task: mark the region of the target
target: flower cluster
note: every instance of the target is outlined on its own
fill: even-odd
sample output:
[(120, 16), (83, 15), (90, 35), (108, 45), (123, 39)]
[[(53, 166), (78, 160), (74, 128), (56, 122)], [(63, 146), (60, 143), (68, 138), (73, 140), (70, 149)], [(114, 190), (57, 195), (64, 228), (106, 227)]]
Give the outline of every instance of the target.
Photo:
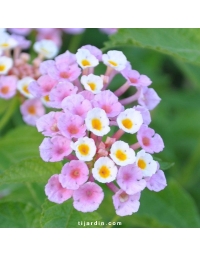
[[(51, 88), (55, 85), (55, 80), (56, 73), (49, 77), (42, 77), (37, 81), (41, 86), (43, 91), (40, 98), (36, 92), (32, 93), (29, 89), (29, 85), (32, 81), (36, 81), (43, 73), (43, 71), (41, 72), (39, 67), (41, 62), (45, 59), (50, 59), (56, 56), (62, 43), (62, 33), (65, 32), (71, 34), (76, 34), (83, 33), (85, 29), (81, 28), (65, 28), (61, 29), (55, 28), (41, 28), (37, 29), (25, 28), (9, 28), (7, 33), (5, 29), (0, 29), (0, 98), (8, 100), (16, 95), (19, 97), (21, 104), (20, 109), (24, 122), (30, 125), (35, 126), (37, 119), (45, 114), (45, 107), (48, 107), (48, 97), (46, 96)], [(27, 53), (21, 51), (28, 50), (31, 46), (31, 41), (25, 38), (34, 30), (36, 33), (36, 41), (33, 46), (34, 51), (39, 55), (35, 59), (31, 60), (31, 56)], [(71, 66), (70, 72), (74, 74), (68, 81), (73, 81), (73, 76), (76, 77), (79, 72), (75, 67)], [(106, 33), (110, 34), (116, 32), (116, 29), (101, 29)], [(65, 70), (64, 66), (59, 64), (59, 69)], [(50, 71), (54, 72), (55, 70)]]
[[(113, 203), (117, 214), (121, 216), (130, 215), (139, 209), (141, 192), (146, 188), (155, 191), (161, 191), (166, 185), (165, 176), (158, 163), (153, 158), (151, 154), (161, 152), (164, 147), (163, 140), (149, 125), (151, 121), (150, 110), (154, 109), (160, 101), (159, 95), (150, 87), (152, 81), (145, 75), (141, 75), (138, 71), (133, 70), (125, 55), (120, 51), (112, 50), (104, 54), (95, 46), (87, 45), (78, 49), (77, 53), (73, 54), (68, 51), (58, 56), (53, 60), (48, 60), (41, 63), (40, 68), (41, 75), (37, 80), (30, 83), (28, 89), (35, 98), (46, 98), (46, 105), (55, 109), (39, 118), (36, 122), (36, 127), (45, 137), (39, 148), (41, 158), (47, 162), (65, 161), (63, 167), (59, 174), (52, 175), (45, 187), (45, 192), (49, 200), (59, 204), (71, 198), (73, 199), (73, 205), (76, 210), (84, 212), (91, 212), (97, 210), (105, 195), (100, 183), (106, 184), (113, 192)], [(116, 74), (121, 74), (126, 80), (122, 86), (113, 92), (107, 88)], [(122, 136), (126, 133), (137, 136), (135, 143), (130, 145), (122, 140)], [(94, 69), (101, 62), (107, 67), (104, 75), (94, 75)], [(131, 85), (136, 89), (135, 94), (127, 98), (119, 98)], [(125, 108), (132, 103), (132, 107)]]

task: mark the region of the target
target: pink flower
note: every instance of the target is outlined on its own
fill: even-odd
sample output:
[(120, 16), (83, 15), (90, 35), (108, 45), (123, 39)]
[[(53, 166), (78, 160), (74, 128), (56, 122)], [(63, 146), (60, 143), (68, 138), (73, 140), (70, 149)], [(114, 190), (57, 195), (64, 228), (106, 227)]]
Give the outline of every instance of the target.
[(95, 183), (91, 182), (88, 182), (83, 185), (77, 190), (74, 191), (73, 196), (74, 201), (73, 204), (74, 208), (79, 211), (84, 212), (92, 212), (98, 209), (98, 208), (102, 201), (104, 197), (104, 195), (103, 191), (101, 187)]
[(71, 155), (72, 150), (70, 146), (71, 140), (61, 136), (56, 136), (52, 138), (45, 138), (39, 147), (40, 153), (41, 158), (45, 161), (48, 162), (55, 162), (63, 160), (66, 155), (67, 157), (70, 153)]
[(96, 47), (91, 45), (84, 45), (86, 46), (82, 46), (81, 49), (85, 49), (89, 50), (92, 55), (94, 55), (100, 62), (102, 59), (102, 51)]
[(120, 73), (128, 80), (129, 84), (138, 87), (136, 86), (141, 86), (145, 87), (149, 86), (152, 82), (146, 75), (140, 75), (140, 73), (138, 71), (134, 70), (129, 70), (125, 69)]
[(74, 54), (67, 50), (65, 53), (58, 55), (55, 59), (57, 65), (64, 63), (68, 65), (71, 65), (76, 64), (76, 59), (75, 54)]
[(146, 186), (146, 182), (143, 178), (142, 172), (137, 168), (135, 164), (131, 164), (119, 168), (119, 170), (117, 176), (117, 182), (121, 189), (123, 189), (127, 194), (132, 195), (137, 193), (143, 190)]
[(14, 76), (1, 76), (0, 79), (0, 97), (5, 99), (9, 99), (13, 97), (16, 93), (17, 83), (17, 78)]
[(103, 109), (106, 113), (108, 117), (113, 117), (117, 116), (120, 112), (124, 110), (124, 107), (118, 102), (118, 98), (114, 93), (109, 90), (105, 90), (107, 91), (103, 91), (97, 94), (92, 101), (93, 106), (99, 108)]
[(138, 106), (133, 107), (134, 109), (138, 111), (142, 114), (143, 122), (144, 124), (149, 125), (151, 122), (151, 116), (149, 111), (146, 107), (138, 105)]
[(51, 77), (47, 75), (43, 75), (36, 81), (38, 82), (34, 81), (30, 83), (28, 89), (33, 96), (36, 97), (40, 97), (44, 96), (49, 95), (49, 94), (52, 89), (57, 83), (57, 81), (51, 78)]
[(146, 107), (147, 109), (151, 110), (155, 108), (159, 103), (161, 99), (160, 98), (157, 94), (154, 89), (150, 88), (142, 88), (140, 95), (138, 99), (138, 103), (141, 105)]
[(163, 171), (162, 170), (158, 170), (157, 172), (150, 177), (146, 177), (145, 180), (146, 178), (147, 187), (148, 189), (153, 191), (158, 192), (164, 189), (167, 185), (166, 179)]
[(36, 125), (37, 128), (40, 133), (41, 131), (43, 135), (46, 136), (50, 136), (50, 137), (61, 134), (59, 130), (57, 125), (58, 119), (62, 114), (61, 112), (54, 112), (52, 111), (45, 115), (44, 115), (37, 120)]
[(45, 187), (45, 193), (50, 201), (55, 203), (60, 204), (72, 197), (73, 191), (62, 187), (62, 185), (60, 183), (58, 178), (59, 176), (60, 175), (56, 174), (52, 176), (51, 176), (47, 183)]
[(53, 79), (60, 81), (68, 81), (72, 82), (73, 81), (77, 78), (78, 78), (81, 73), (81, 69), (79, 68), (77, 64), (74, 64), (70, 65), (67, 63), (63, 63), (65, 62), (57, 64), (54, 66), (52, 65), (48, 70), (48, 75)]
[(62, 113), (58, 120), (58, 127), (63, 136), (64, 136), (70, 139), (73, 138), (79, 138), (84, 136), (85, 135), (86, 127), (84, 123), (84, 121), (80, 116), (71, 114), (69, 113)]
[(66, 188), (75, 190), (77, 189), (88, 180), (89, 170), (85, 162), (78, 160), (73, 160), (64, 165), (59, 176), (59, 180), (62, 186)]
[(117, 215), (122, 216), (132, 215), (132, 213), (134, 213), (138, 211), (140, 204), (139, 200), (140, 198), (140, 193), (137, 193), (133, 195), (129, 195), (124, 191), (120, 189), (112, 198), (113, 198), (113, 202)]
[(39, 69), (40, 73), (43, 75), (47, 74), (48, 73), (48, 69), (53, 66), (55, 66), (55, 61), (53, 60), (48, 60), (41, 62)]
[(59, 82), (51, 91), (49, 95), (50, 100), (49, 105), (52, 107), (57, 108), (61, 108), (61, 103), (64, 98), (68, 96), (76, 93), (78, 89), (78, 88), (73, 85), (72, 83), (66, 81), (64, 82)]
[(137, 138), (139, 143), (144, 150), (149, 153), (157, 153), (161, 152), (164, 148), (164, 144), (162, 139), (160, 135), (159, 134), (155, 134), (155, 131), (147, 126), (148, 125), (142, 125), (140, 128), (140, 129), (137, 134)]
[(69, 112), (72, 114), (82, 116), (80, 117), (85, 118), (87, 114), (87, 113), (91, 108), (92, 110), (92, 105), (89, 100), (85, 99), (84, 98), (82, 95), (78, 94), (74, 94), (74, 95), (69, 96), (64, 99), (61, 104), (61, 105), (63, 109), (66, 113)]
[(38, 99), (28, 99), (20, 106), (20, 110), (23, 116), (23, 120), (28, 124), (34, 126), (36, 125), (36, 121), (42, 116), (45, 114), (45, 109), (42, 104), (42, 102)]
[(77, 93), (81, 95), (86, 99), (90, 101), (92, 101), (94, 97), (94, 94), (92, 92), (85, 90), (84, 91)]

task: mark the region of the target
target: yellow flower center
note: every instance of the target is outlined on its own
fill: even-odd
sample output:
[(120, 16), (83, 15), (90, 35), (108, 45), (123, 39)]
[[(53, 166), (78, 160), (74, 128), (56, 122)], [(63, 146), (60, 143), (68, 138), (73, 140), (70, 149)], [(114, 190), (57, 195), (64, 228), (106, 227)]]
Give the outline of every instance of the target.
[(23, 91), (28, 94), (30, 94), (29, 90), (28, 89), (28, 85), (24, 85), (23, 87)]
[(85, 60), (82, 60), (82, 64), (84, 67), (92, 65), (91, 64), (87, 59), (83, 59)]
[(117, 158), (121, 161), (125, 161), (127, 159), (127, 155), (122, 151), (121, 150), (117, 150), (115, 154)]
[(100, 120), (96, 118), (95, 117), (92, 121), (92, 125), (93, 129), (95, 129), (99, 131), (102, 129), (102, 124)]
[(94, 91), (96, 88), (96, 84), (91, 82), (92, 83), (88, 83), (89, 86), (92, 91)]
[(82, 144), (78, 146), (78, 151), (79, 149), (80, 154), (85, 156), (88, 155), (88, 154), (90, 150), (89, 146), (86, 144)]
[(72, 170), (72, 172), (70, 174), (71, 177), (74, 178), (78, 178), (80, 174), (80, 170), (78, 169), (74, 169), (76, 170)]
[(1, 44), (1, 47), (8, 47), (10, 45), (8, 43), (5, 43)]
[(4, 86), (0, 89), (2, 94), (7, 94), (9, 91), (9, 86)]
[(0, 65), (0, 70), (1, 72), (5, 70), (6, 68), (6, 66), (4, 65)]
[(146, 167), (146, 163), (143, 159), (139, 159), (138, 163), (138, 167), (142, 169), (145, 169)]
[(115, 62), (111, 60), (107, 61), (112, 65), (116, 67), (118, 64)]
[(30, 106), (29, 108), (28, 106), (28, 110), (29, 114), (34, 115), (36, 114), (36, 110), (34, 106)]
[(133, 125), (133, 122), (129, 119), (127, 118), (123, 120), (122, 121), (123, 126), (127, 129), (131, 129)]
[(44, 95), (44, 100), (48, 102), (50, 101), (49, 96), (50, 95), (46, 95), (45, 97)]
[(102, 178), (106, 178), (110, 176), (110, 170), (106, 167), (108, 166), (102, 166), (99, 170), (99, 174)]

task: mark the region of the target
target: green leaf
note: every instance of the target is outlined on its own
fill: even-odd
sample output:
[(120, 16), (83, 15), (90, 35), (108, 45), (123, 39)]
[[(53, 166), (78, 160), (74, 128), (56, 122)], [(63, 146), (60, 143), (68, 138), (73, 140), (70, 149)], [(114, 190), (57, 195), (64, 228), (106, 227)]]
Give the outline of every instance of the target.
[(162, 170), (166, 170), (172, 167), (173, 165), (174, 167), (174, 163), (167, 162), (163, 162), (160, 158), (156, 157), (152, 157), (154, 158), (154, 160), (158, 161), (160, 165), (160, 169)]
[(154, 28), (146, 29), (148, 28), (125, 28), (123, 29), (119, 29), (117, 33), (110, 36), (110, 41), (106, 42), (105, 45), (104, 51), (109, 48), (113, 48), (121, 46), (135, 46), (155, 50), (168, 55), (173, 56), (187, 62), (195, 63), (200, 65), (200, 29), (182, 28), (170, 28), (166, 29)]
[[(2, 130), (2, 129), (8, 122), (13, 114), (14, 114), (16, 107), (18, 107), (18, 99), (15, 97), (14, 97), (9, 101), (7, 102), (9, 103), (8, 105), (6, 101), (5, 104), (6, 107), (7, 105), (6, 110), (3, 106), (4, 110), (3, 115), (2, 114), (0, 125), (0, 130)], [(0, 113), (0, 115), (2, 111), (1, 109)]]
[(9, 167), (13, 164), (18, 162), (24, 159), (32, 157), (39, 157), (39, 145), (41, 144), (43, 137), (37, 130), (35, 127), (25, 126), (21, 126), (7, 133), (0, 141), (0, 171), (2, 171)]
[(32, 227), (36, 228), (40, 226), (38, 221), (40, 212), (38, 210), (31, 206), (32, 205), (16, 202), (3, 202), (5, 203), (0, 203), (0, 227), (3, 228), (32, 228)]
[(187, 228), (200, 227), (200, 218), (195, 204), (191, 196), (184, 190), (180, 186), (175, 180), (171, 180), (166, 188), (162, 191), (157, 193), (152, 191), (148, 191), (146, 190), (142, 192), (141, 201), (141, 205), (139, 210), (136, 216), (147, 218), (154, 218), (164, 226), (168, 227), (167, 226), (179, 228)]
[[(132, 216), (127, 216), (115, 218), (115, 221), (120, 222), (122, 225), (119, 227), (125, 228), (143, 227), (148, 228), (165, 228), (169, 227), (178, 228), (183, 227), (185, 228), (200, 227), (200, 219), (198, 211), (193, 199), (188, 192), (187, 192), (174, 180), (168, 181), (168, 186), (162, 191), (158, 192), (150, 191), (147, 189), (141, 192), (140, 207), (138, 212), (131, 215)], [(105, 222), (112, 221), (112, 217), (116, 215), (112, 200), (113, 193), (104, 187), (104, 191), (106, 195), (102, 203), (97, 211), (102, 217)], [(114, 227), (118, 227), (120, 226), (112, 226)]]
[(34, 182), (42, 183), (43, 182), (47, 183), (47, 182), (51, 175), (55, 174), (56, 173), (60, 173), (62, 167), (61, 163), (47, 163), (43, 161), (39, 158), (29, 158), (31, 159), (27, 159), (15, 164), (8, 169), (3, 173), (0, 176), (0, 185), (7, 183), (7, 184), (12, 183)]
[[(44, 228), (74, 228), (78, 227), (80, 228), (91, 227), (95, 228), (96, 227), (100, 227), (99, 223), (101, 219), (100, 215), (96, 212), (87, 213), (83, 213), (75, 210), (72, 203), (72, 199), (67, 201), (62, 204), (57, 204), (50, 202), (47, 199), (43, 206), (43, 210), (41, 218), (41, 226)], [(93, 224), (91, 224), (91, 222), (95, 223), (96, 221), (97, 225)], [(89, 224), (84, 226), (84, 223)]]

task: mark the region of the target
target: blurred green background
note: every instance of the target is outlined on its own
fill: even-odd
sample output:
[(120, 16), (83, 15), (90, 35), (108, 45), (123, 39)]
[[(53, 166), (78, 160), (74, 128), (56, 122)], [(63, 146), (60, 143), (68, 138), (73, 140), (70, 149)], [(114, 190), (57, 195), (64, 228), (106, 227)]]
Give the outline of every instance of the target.
[[(142, 193), (140, 210), (131, 216), (119, 217), (115, 213), (112, 201), (112, 194), (104, 185), (105, 193), (105, 198), (99, 209), (95, 213), (83, 214), (73, 209), (71, 199), (60, 206), (47, 201), (44, 192), (44, 186), (51, 175), (60, 172), (61, 163), (44, 163), (39, 157), (38, 147), (43, 139), (42, 135), (37, 132), (35, 128), (27, 126), (23, 123), (19, 109), (19, 102), (14, 98), (8, 101), (0, 100), (0, 227), (78, 227), (77, 222), (82, 220), (89, 221), (103, 220), (106, 224), (110, 221), (120, 221), (123, 225), (111, 227), (117, 228), (122, 227), (128, 228), (137, 227), (200, 227), (200, 190), (199, 186), (200, 178), (200, 55), (200, 29), (120, 29), (117, 34), (110, 36), (104, 34), (97, 29), (86, 29), (85, 33), (75, 36), (63, 34), (63, 44), (61, 53), (67, 50), (74, 52), (82, 45), (89, 44), (99, 47), (105, 52), (111, 49), (121, 50), (132, 64), (132, 68), (150, 77), (153, 82), (151, 86), (158, 94), (162, 100), (160, 104), (151, 112), (152, 122), (149, 126), (162, 136), (165, 144), (164, 151), (154, 155), (165, 162), (174, 164), (165, 171), (168, 185), (163, 191), (157, 193), (146, 189)], [(125, 81), (118, 74), (113, 81), (110, 88), (114, 89), (119, 87)], [(100, 74), (106, 69), (101, 64), (95, 71)], [(124, 140), (135, 142), (135, 137), (124, 136)], [(133, 89), (129, 89), (125, 96), (133, 93)]]

